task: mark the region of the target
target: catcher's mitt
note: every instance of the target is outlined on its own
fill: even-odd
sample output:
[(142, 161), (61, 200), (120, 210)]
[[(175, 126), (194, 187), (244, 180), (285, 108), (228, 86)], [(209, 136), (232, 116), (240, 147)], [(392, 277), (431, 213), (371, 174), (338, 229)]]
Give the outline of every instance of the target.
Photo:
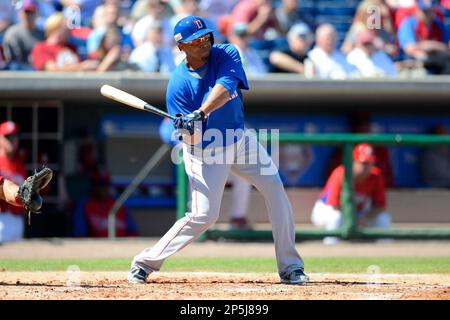
[(43, 200), (40, 194), (40, 190), (46, 187), (52, 178), (53, 174), (52, 170), (48, 167), (44, 167), (39, 171), (35, 171), (33, 175), (28, 177), (22, 184), (19, 188), (18, 194), (23, 204), (25, 210), (28, 215), (28, 223), (30, 224), (31, 213), (40, 213), (39, 211), (42, 206)]

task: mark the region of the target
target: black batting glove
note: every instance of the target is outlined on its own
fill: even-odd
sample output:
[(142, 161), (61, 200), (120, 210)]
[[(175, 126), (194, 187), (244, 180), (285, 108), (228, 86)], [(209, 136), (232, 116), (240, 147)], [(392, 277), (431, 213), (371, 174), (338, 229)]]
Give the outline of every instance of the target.
[(175, 119), (173, 121), (173, 125), (175, 129), (183, 129), (183, 121), (184, 115), (180, 113), (179, 113), (175, 115)]
[(178, 130), (184, 130), (188, 131), (190, 135), (194, 134), (195, 124), (195, 122), (199, 121), (204, 122), (206, 117), (204, 112), (199, 110), (197, 110), (185, 116), (182, 114), (176, 114), (175, 117), (176, 117), (173, 121), (174, 128)]

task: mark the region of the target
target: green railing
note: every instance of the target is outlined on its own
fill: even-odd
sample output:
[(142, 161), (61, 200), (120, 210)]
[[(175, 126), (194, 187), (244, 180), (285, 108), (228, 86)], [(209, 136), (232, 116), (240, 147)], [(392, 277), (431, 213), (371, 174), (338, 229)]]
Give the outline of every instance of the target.
[[(450, 146), (450, 136), (444, 136), (409, 134), (354, 134), (348, 133), (322, 134), (280, 133), (277, 137), (280, 143), (292, 143), (338, 145), (342, 145), (344, 149), (344, 157), (345, 175), (341, 200), (341, 205), (344, 218), (343, 227), (331, 231), (322, 229), (314, 230), (296, 230), (296, 239), (320, 239), (326, 236), (337, 236), (344, 239), (379, 238), (406, 239), (450, 239), (450, 229), (438, 228), (392, 228), (388, 229), (370, 228), (361, 228), (356, 224), (352, 166), (352, 151), (355, 144), (365, 142), (375, 145), (419, 145), (424, 146), (445, 144)], [(229, 230), (209, 229), (201, 239), (207, 238), (214, 239), (222, 238), (255, 240), (260, 239), (272, 239), (272, 230)], [(187, 209), (187, 179), (183, 162), (178, 167), (177, 219), (183, 217)], [(266, 140), (272, 140), (269, 134)]]

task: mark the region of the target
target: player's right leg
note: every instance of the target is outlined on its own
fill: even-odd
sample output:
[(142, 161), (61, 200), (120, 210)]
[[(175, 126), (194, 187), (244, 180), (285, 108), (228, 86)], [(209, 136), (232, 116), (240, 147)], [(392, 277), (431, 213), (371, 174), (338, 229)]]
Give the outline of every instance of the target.
[(239, 148), (236, 162), (231, 168), (232, 172), (242, 177), (251, 183), (261, 192), (264, 197), (272, 226), (272, 231), (274, 239), (278, 270), (282, 283), (301, 284), (308, 281), (308, 277), (303, 273), (304, 263), (297, 251), (295, 245), (295, 228), (292, 207), (285, 190), (277, 169), (274, 163), (263, 146), (256, 141), (256, 136), (250, 131), (246, 131), (246, 136)]
[(155, 246), (146, 249), (134, 257), (131, 267), (131, 271), (129, 275), (129, 281), (136, 283), (145, 283), (145, 278), (152, 272), (160, 269), (165, 259), (177, 252), (196, 239), (216, 221), (219, 215), (221, 201), (227, 177), (228, 177), (230, 165), (224, 164), (205, 164), (202, 159), (192, 155), (184, 148), (183, 156), (185, 163), (185, 168), (191, 185), (192, 193), (191, 212), (187, 212), (185, 216), (177, 221), (167, 233), (159, 240)]

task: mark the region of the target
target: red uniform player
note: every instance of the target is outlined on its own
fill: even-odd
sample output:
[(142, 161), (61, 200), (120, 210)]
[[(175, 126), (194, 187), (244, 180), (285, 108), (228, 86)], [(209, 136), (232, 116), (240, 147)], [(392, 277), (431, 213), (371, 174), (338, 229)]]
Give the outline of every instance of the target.
[[(357, 221), (359, 225), (368, 227), (389, 228), (391, 223), (391, 217), (386, 211), (386, 190), (383, 176), (380, 169), (374, 165), (375, 161), (374, 150), (369, 144), (364, 143), (356, 146), (353, 153), (353, 167), (356, 213)], [(318, 226), (323, 227), (327, 230), (332, 230), (342, 226), (343, 218), (341, 207), (341, 194), (345, 171), (344, 165), (341, 165), (332, 172), (313, 209), (311, 219), (313, 223)], [(333, 237), (326, 237), (324, 243), (335, 243), (337, 239)]]
[[(0, 124), (0, 176), (17, 185), (19, 185), (23, 183), (27, 176), (25, 166), (17, 154), (19, 144), (19, 140), (17, 135), (18, 131), (18, 127), (13, 121), (7, 121)], [(13, 241), (22, 239), (24, 229), (23, 208), (16, 205), (12, 205), (10, 201), (5, 201), (5, 199), (0, 199), (0, 241)]]

